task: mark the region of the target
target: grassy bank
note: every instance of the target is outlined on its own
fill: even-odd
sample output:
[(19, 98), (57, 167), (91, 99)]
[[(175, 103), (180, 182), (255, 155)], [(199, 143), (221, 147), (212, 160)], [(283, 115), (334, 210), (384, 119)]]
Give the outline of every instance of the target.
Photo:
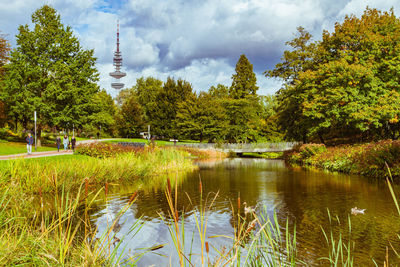
[[(99, 158), (82, 155), (69, 155), (56, 157), (32, 159), (19, 159), (0, 162), (0, 266), (26, 265), (31, 266), (111, 266), (120, 261), (115, 257), (118, 246), (111, 230), (107, 231), (100, 239), (94, 238), (96, 230), (90, 223), (88, 215), (100, 192), (107, 192), (108, 186), (117, 186), (117, 184), (130, 183), (151, 185), (153, 183), (163, 183), (164, 174), (176, 172), (184, 172), (195, 168), (186, 152), (173, 149), (154, 148), (140, 151), (118, 154), (103, 158)], [(120, 211), (124, 213), (133, 202), (136, 195), (132, 195), (130, 203)], [(136, 260), (132, 258), (131, 264)], [(114, 227), (113, 223), (110, 228)]]
[(143, 178), (150, 179), (165, 172), (178, 171), (185, 171), (195, 168), (185, 152), (173, 149), (156, 149), (144, 151), (138, 154), (133, 152), (120, 154), (106, 158), (99, 158), (84, 156), (71, 156), (66, 158), (47, 160), (14, 160), (4, 161), (0, 163), (0, 188), (6, 188), (12, 185), (13, 189), (28, 193), (49, 192), (59, 191), (63, 188), (67, 190), (77, 189), (84, 180), (88, 180), (89, 184), (103, 184), (106, 182), (118, 182), (125, 183), (134, 181)]
[(390, 167), (393, 177), (397, 178), (400, 177), (400, 141), (385, 140), (383, 141), (364, 144), (346, 145), (332, 147), (327, 147), (322, 144), (305, 144), (295, 150), (285, 155), (288, 162), (305, 166), (310, 166), (331, 171), (341, 172), (351, 174), (355, 174), (378, 178), (383, 178), (388, 176), (386, 164)]

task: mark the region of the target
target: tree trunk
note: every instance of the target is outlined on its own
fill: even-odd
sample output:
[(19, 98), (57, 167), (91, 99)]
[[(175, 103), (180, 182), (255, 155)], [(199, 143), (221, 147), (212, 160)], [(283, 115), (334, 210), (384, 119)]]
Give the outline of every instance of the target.
[(325, 142), (321, 133), (318, 133), (319, 138), (321, 143), (324, 144), (325, 144)]

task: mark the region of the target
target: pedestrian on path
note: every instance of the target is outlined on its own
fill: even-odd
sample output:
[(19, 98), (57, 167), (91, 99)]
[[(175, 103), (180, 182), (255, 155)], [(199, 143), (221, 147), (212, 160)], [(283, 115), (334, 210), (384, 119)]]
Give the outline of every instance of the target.
[(71, 141), (71, 146), (73, 151), (74, 151), (76, 143), (76, 139), (74, 135), (73, 134)]
[(59, 135), (58, 135), (56, 139), (56, 143), (58, 151), (58, 153), (61, 145), (61, 139)]
[(34, 140), (30, 133), (28, 133), (28, 135), (26, 139), (27, 145), (27, 151), (28, 155), (32, 153), (32, 146), (34, 142)]
[(69, 139), (67, 135), (64, 135), (63, 141), (64, 149), (65, 150), (69, 149), (68, 148), (69, 143)]

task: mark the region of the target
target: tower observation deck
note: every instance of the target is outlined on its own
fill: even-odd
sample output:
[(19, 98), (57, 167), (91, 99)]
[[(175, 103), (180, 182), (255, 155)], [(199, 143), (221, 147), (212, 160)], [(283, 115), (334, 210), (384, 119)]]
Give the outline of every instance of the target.
[(111, 84), (111, 87), (118, 90), (118, 89), (122, 89), (124, 86), (124, 84), (119, 81), (122, 77), (126, 76), (126, 73), (120, 71), (120, 70), (122, 66), (122, 55), (119, 49), (119, 21), (117, 24), (117, 47), (115, 53), (114, 51), (113, 66), (115, 67), (115, 71), (108, 74), (115, 79), (114, 80)]

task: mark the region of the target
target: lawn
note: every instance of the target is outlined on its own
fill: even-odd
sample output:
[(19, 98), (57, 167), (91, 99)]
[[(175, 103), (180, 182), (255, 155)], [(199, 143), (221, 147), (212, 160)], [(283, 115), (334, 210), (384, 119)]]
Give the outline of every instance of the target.
[[(16, 154), (25, 153), (27, 152), (26, 143), (8, 142), (0, 142), (0, 155), (7, 155)], [(38, 152), (43, 151), (52, 151), (57, 149), (53, 147), (38, 147), (37, 150)], [(33, 145), (32, 151), (34, 152), (34, 147)]]

